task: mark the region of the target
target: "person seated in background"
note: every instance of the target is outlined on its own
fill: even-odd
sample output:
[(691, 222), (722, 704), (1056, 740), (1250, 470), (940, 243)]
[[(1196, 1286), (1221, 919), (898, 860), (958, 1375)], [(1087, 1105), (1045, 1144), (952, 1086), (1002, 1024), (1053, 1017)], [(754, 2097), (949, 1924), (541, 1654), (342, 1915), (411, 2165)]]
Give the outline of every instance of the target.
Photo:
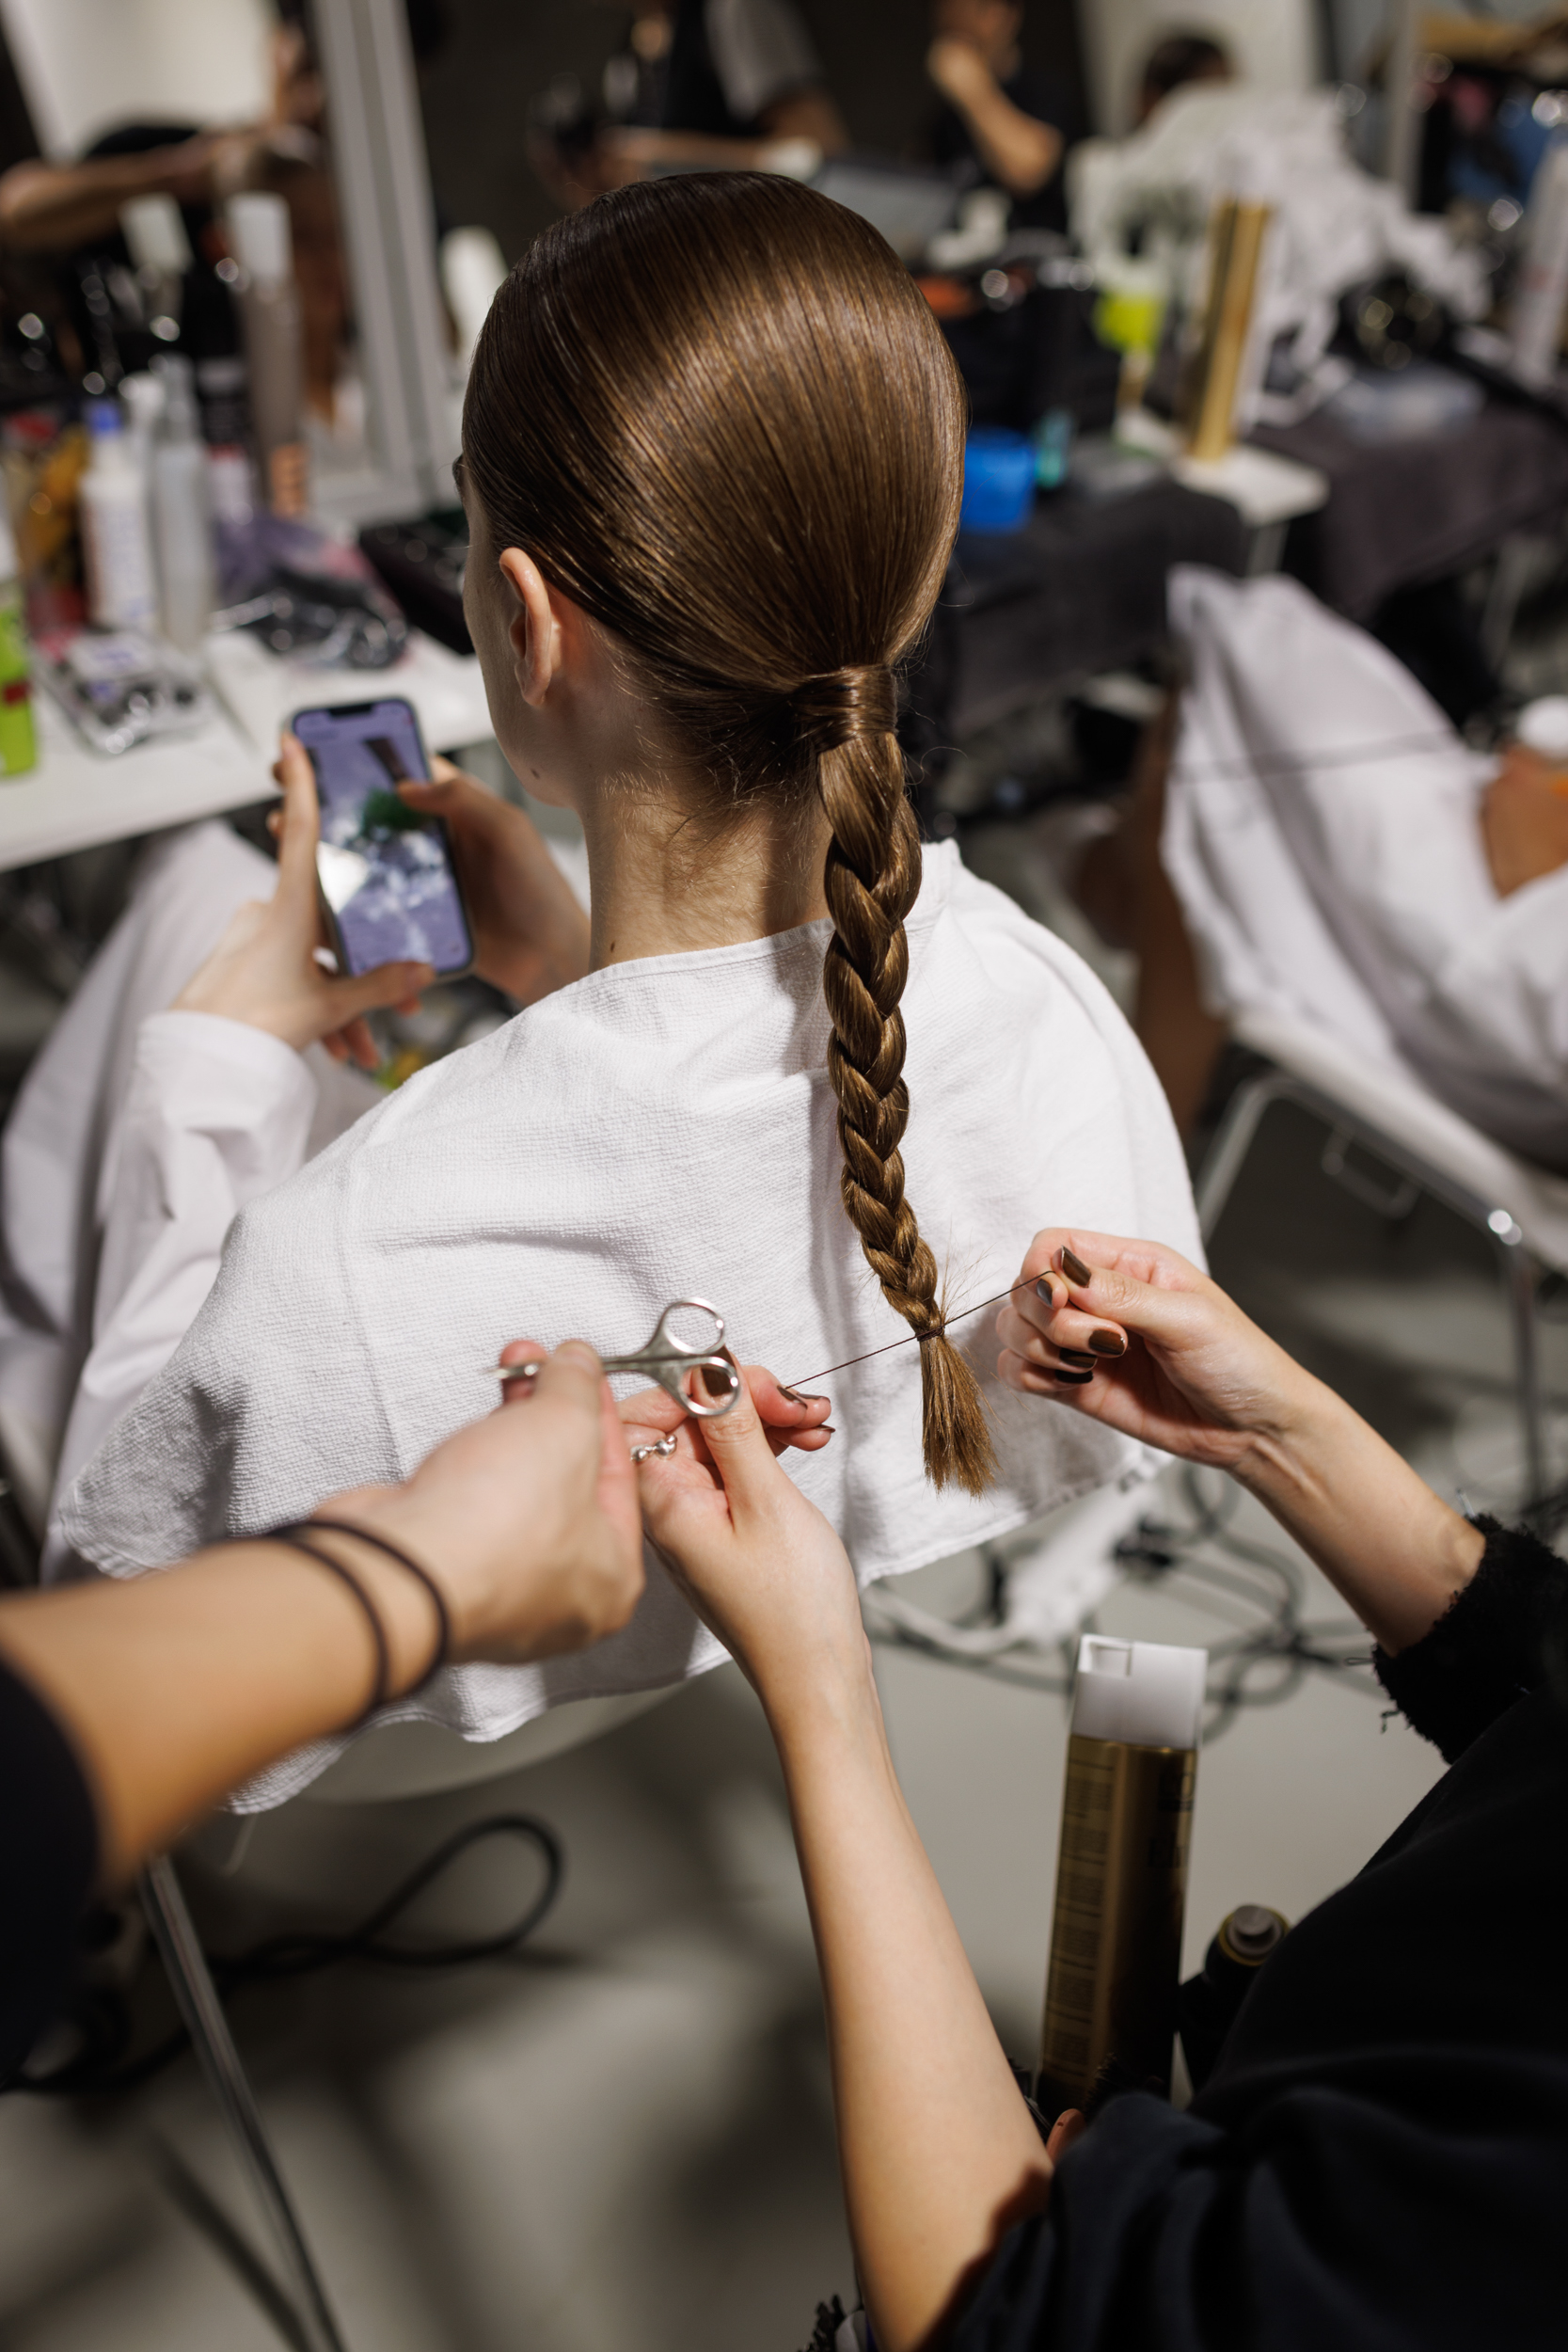
[(1176, 89), (1195, 83), (1227, 83), (1236, 78), (1234, 61), (1223, 44), (1212, 37), (1196, 33), (1174, 33), (1161, 39), (1148, 56), (1139, 79), (1133, 108), (1135, 128), (1145, 124), (1160, 103)]
[(1013, 225), (1066, 229), (1060, 169), (1073, 113), (1069, 91), (1025, 64), (1021, 44), (1023, 9), (1020, 0), (937, 0), (931, 13), (931, 38), (926, 71), (943, 102), (929, 126), (926, 145), (930, 161), (942, 167), (971, 164), (976, 178), (996, 184), (1013, 199)]
[[(847, 150), (850, 138), (809, 32), (792, 0), (641, 0), (623, 52), (606, 71), (606, 95), (615, 120), (598, 138), (575, 201), (640, 176), (649, 167), (769, 168), (785, 160), (797, 167)], [(787, 143), (800, 151), (792, 158), (779, 152)]]
[[(895, 667), (924, 629), (945, 574), (961, 497), (965, 402), (949, 353), (907, 268), (861, 216), (783, 177), (704, 172), (621, 189), (544, 233), (497, 296), (468, 378), (460, 481), (473, 535), (465, 599), (502, 750), (533, 796), (578, 810), (593, 885), (586, 962), (502, 1028), (411, 1079), (333, 1149), (241, 1210), (201, 1313), (59, 1504), (57, 1533), (79, 1561), (134, 1574), (227, 1529), (272, 1524), (356, 1477), (407, 1467), (486, 1398), (485, 1353), (510, 1327), (637, 1346), (672, 1299), (714, 1298), (739, 1349), (842, 1399), (856, 1448), (812, 1450), (801, 1464), (869, 1580), (1019, 1526), (1138, 1465), (1117, 1440), (1071, 1428), (1065, 1455), (962, 1354), (963, 1322), (1012, 1272), (1007, 1242), (1037, 1197), (1129, 1204), (1189, 1250), (1197, 1246), (1189, 1182), (1153, 1075), (1106, 993), (1065, 946), (962, 868), (951, 846), (922, 852), (897, 740)], [(418, 1708), (470, 1737), (495, 1738), (570, 1697), (658, 1687), (720, 1661), (655, 1565), (638, 1618), (589, 1661), (441, 1677)], [(498, 803), (485, 883), (497, 897), (538, 845), (523, 813)], [(412, 806), (451, 815), (466, 788), (451, 780), (400, 787)]]
[(1416, 679), (1384, 646), (1281, 576), (1243, 582), (1196, 567), (1177, 567), (1170, 580), (1171, 625), (1190, 661), (1190, 681), (1146, 739), (1123, 826), (1093, 849), (1079, 875), (1079, 900), (1104, 934), (1140, 955), (1136, 1025), (1183, 1131), (1198, 1118), (1228, 1016), (1266, 1010), (1338, 1036), (1356, 1052), (1416, 1073), (1445, 1102), (1499, 1141), (1551, 1168), (1568, 1170), (1568, 806), (1560, 767), (1517, 741), (1486, 755), (1471, 751)]

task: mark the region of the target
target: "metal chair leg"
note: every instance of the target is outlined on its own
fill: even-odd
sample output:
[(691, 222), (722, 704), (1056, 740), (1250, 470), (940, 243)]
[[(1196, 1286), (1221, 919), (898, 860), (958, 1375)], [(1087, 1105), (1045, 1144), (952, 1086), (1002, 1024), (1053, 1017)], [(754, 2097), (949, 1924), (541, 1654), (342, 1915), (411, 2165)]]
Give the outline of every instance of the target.
[[(1538, 1346), (1536, 1292), (1539, 1270), (1512, 1215), (1473, 1193), (1393, 1137), (1385, 1135), (1308, 1083), (1277, 1070), (1259, 1074), (1237, 1089), (1207, 1155), (1195, 1190), (1204, 1241), (1212, 1240), (1265, 1113), (1275, 1101), (1290, 1101), (1323, 1121), (1332, 1132), (1323, 1157), (1324, 1170), (1385, 1216), (1406, 1215), (1417, 1192), (1428, 1193), (1486, 1236), (1496, 1248), (1509, 1300), (1528, 1502), (1546, 1494), (1547, 1451)], [(1385, 1198), (1344, 1164), (1343, 1146), (1354, 1138), (1404, 1179), (1398, 1192)]]
[(1243, 1082), (1233, 1094), (1207, 1152), (1195, 1189), (1200, 1230), (1205, 1242), (1212, 1240), (1254, 1141), (1260, 1120), (1275, 1100), (1284, 1099), (1292, 1089), (1278, 1073), (1265, 1073)]
[(1538, 1268), (1525, 1246), (1519, 1226), (1499, 1210), (1489, 1219), (1489, 1228), (1497, 1250), (1511, 1306), (1518, 1402), (1523, 1433), (1526, 1469), (1526, 1499), (1531, 1505), (1540, 1502), (1547, 1492), (1546, 1436), (1540, 1374), (1536, 1305)]
[(166, 1856), (152, 1863), (141, 1876), (140, 1890), (150, 1928), (196, 2051), (271, 2230), (293, 2296), (294, 2315), (308, 2352), (344, 2352), (344, 2346), (244, 2071), (171, 1861)]

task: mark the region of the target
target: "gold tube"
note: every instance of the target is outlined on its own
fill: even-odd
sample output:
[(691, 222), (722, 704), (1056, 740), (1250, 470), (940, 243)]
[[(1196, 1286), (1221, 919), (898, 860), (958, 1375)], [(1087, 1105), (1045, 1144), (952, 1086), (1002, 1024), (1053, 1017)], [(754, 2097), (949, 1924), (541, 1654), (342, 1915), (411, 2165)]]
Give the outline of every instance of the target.
[(1203, 327), (1191, 394), (1188, 453), (1204, 463), (1219, 460), (1233, 443), (1237, 393), (1251, 325), (1263, 238), (1273, 213), (1271, 206), (1227, 198), (1217, 200), (1211, 219), (1208, 254), (1208, 285)]
[(1196, 1760), (1196, 1749), (1145, 1746), (1074, 1734), (1069, 1743), (1040, 2063), (1042, 2103), (1050, 2112), (1085, 2104), (1108, 2058), (1163, 2093), (1169, 2090)]

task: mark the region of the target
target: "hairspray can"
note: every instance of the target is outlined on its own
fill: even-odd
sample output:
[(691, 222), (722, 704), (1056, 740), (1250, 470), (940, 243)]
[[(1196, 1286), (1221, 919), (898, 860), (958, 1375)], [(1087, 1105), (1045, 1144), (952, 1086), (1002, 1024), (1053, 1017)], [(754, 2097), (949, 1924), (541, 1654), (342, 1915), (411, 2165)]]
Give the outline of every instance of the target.
[(1142, 2085), (1169, 2092), (1196, 1759), (1207, 1662), (1206, 1651), (1088, 1635), (1081, 1642), (1066, 1774), (1039, 2076), (1039, 2097), (1048, 2113), (1086, 2103), (1106, 2062)]

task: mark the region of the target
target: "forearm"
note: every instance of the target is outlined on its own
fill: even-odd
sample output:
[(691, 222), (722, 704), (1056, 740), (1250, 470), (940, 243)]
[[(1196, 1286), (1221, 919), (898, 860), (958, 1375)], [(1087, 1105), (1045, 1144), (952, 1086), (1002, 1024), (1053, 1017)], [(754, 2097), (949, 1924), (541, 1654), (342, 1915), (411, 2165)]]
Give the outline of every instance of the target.
[[(96, 1798), (104, 1880), (115, 1883), (237, 1785), (283, 1753), (355, 1721), (373, 1689), (376, 1661), (365, 1613), (334, 1574), (285, 1547), (258, 1542), (210, 1550), (173, 1569), (127, 1583), (81, 1586), (9, 1599), (0, 1606), (0, 1649), (50, 1707), (77, 1752)], [(431, 1605), (413, 1580), (358, 1546), (341, 1552), (372, 1599), (387, 1633), (394, 1692), (415, 1681), (434, 1642)]]
[(1319, 1381), (1306, 1380), (1299, 1403), (1279, 1433), (1256, 1439), (1233, 1474), (1260, 1500), (1313, 1559), (1386, 1650), (1394, 1655), (1426, 1634), (1474, 1574), (1484, 1549), (1484, 1535), (1450, 1507), (1348, 1406)]
[(820, 1965), (830, 2038), (842, 2167), (858, 2268), (879, 2352), (900, 2352), (933, 2342), (962, 2286), (1020, 2216), (1043, 2204), (1050, 2174), (1044, 2149), (1007, 2066), (966, 1956), (896, 1782), (868, 1663), (863, 1673), (830, 1674), (813, 1693), (769, 1708), (784, 1765)]
[(15, 251), (67, 249), (117, 228), (120, 205), (139, 196), (163, 190), (170, 177), (170, 149), (142, 154), (107, 157), (67, 167), (32, 163), (17, 166), (0, 183), (0, 235)]
[(998, 87), (955, 102), (987, 168), (1011, 195), (1022, 198), (1033, 195), (1050, 181), (1060, 161), (1063, 145), (1059, 132), (1013, 105)]

